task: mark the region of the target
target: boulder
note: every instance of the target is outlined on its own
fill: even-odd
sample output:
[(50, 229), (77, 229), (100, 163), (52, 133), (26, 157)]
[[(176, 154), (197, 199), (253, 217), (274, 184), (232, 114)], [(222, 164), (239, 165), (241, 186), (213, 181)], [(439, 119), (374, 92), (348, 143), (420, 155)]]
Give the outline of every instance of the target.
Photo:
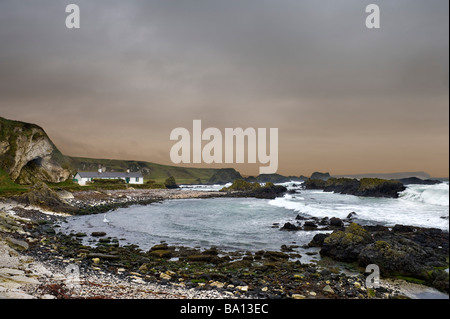
[(96, 237), (102, 237), (106, 235), (106, 233), (101, 231), (95, 231), (97, 232), (93, 232), (92, 231), (91, 236)]
[(18, 196), (14, 196), (14, 199), (18, 202), (26, 205), (30, 205), (39, 207), (50, 211), (71, 213), (76, 211), (77, 209), (69, 204), (64, 200), (61, 199), (57, 193), (48, 187), (44, 182), (38, 182), (26, 193)]
[(343, 227), (344, 225), (343, 221), (339, 218), (335, 217), (332, 217), (330, 220), (330, 226), (337, 227)]
[(353, 262), (357, 260), (359, 254), (364, 247), (373, 241), (371, 235), (361, 226), (355, 223), (351, 223), (344, 231), (335, 231), (326, 238), (324, 239), (320, 255), (330, 257), (336, 260), (349, 262)]
[(317, 228), (319, 226), (313, 221), (305, 221), (304, 225), (303, 226), (304, 229), (307, 230), (313, 230)]
[(408, 239), (403, 239), (393, 242), (389, 242), (380, 240), (368, 245), (362, 250), (358, 256), (358, 263), (363, 266), (366, 266), (370, 264), (375, 264), (379, 266), (382, 273), (386, 275), (389, 274), (403, 274), (401, 275), (420, 277), (426, 276), (426, 260), (431, 257), (429, 253), (419, 245)]
[(6, 237), (6, 239), (5, 239), (7, 243), (11, 248), (21, 251), (25, 251), (29, 249), (29, 246), (27, 242), (25, 241), (16, 239), (12, 237)]
[(320, 233), (315, 235), (308, 245), (310, 247), (322, 247), (324, 240), (329, 236), (328, 234)]
[(301, 229), (301, 227), (299, 227), (291, 223), (287, 222), (288, 223), (285, 223), (283, 227), (280, 228), (280, 230), (291, 231), (296, 231)]

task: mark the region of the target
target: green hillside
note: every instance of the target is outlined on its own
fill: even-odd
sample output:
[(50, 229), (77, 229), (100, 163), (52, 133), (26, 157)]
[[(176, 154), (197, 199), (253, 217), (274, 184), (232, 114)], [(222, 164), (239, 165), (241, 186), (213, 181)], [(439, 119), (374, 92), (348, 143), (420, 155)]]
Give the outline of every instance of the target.
[(105, 171), (126, 171), (128, 168), (131, 171), (141, 171), (145, 180), (152, 180), (162, 184), (167, 178), (171, 176), (175, 177), (177, 183), (181, 184), (206, 183), (218, 169), (200, 168), (189, 168), (164, 165), (141, 161), (104, 159), (97, 159), (77, 157), (66, 157), (74, 173), (78, 171), (98, 171), (99, 166), (107, 169)]
[(13, 182), (10, 178), (8, 174), (0, 167), (0, 196), (4, 196), (7, 195), (20, 193), (28, 191), (28, 187), (22, 185), (18, 185)]

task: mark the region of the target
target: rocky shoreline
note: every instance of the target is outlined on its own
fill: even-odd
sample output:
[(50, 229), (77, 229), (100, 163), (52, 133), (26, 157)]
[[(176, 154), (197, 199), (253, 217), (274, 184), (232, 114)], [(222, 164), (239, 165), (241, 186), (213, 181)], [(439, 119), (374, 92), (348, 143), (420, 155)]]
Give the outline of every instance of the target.
[[(203, 249), (188, 247), (172, 247), (163, 242), (145, 252), (135, 245), (121, 246), (118, 239), (109, 237), (104, 233), (81, 233), (65, 235), (57, 231), (58, 223), (64, 220), (67, 214), (55, 214), (40, 208), (25, 205), (12, 201), (4, 200), (0, 205), (0, 298), (37, 298), (80, 299), (99, 298), (112, 299), (132, 298), (210, 299), (215, 298), (313, 299), (322, 298), (332, 299), (401, 298), (405, 297), (398, 285), (387, 283), (378, 288), (366, 288), (367, 273), (356, 265), (351, 276), (341, 269), (333, 258), (324, 258), (318, 263), (301, 264), (297, 254), (288, 246), (280, 247), (280, 251), (236, 252), (226, 252), (214, 247)], [(217, 192), (167, 190), (125, 190), (120, 191), (60, 193), (59, 197), (66, 203), (87, 213), (98, 212), (124, 205), (144, 204), (167, 199), (221, 196), (226, 194)], [(334, 219), (332, 224), (328, 223), (328, 227), (337, 227), (332, 233), (345, 232), (346, 227)], [(95, 244), (88, 246), (84, 245), (82, 239), (85, 235), (95, 238)], [(321, 248), (327, 239), (314, 238)], [(447, 233), (447, 257), (448, 253), (448, 237)]]

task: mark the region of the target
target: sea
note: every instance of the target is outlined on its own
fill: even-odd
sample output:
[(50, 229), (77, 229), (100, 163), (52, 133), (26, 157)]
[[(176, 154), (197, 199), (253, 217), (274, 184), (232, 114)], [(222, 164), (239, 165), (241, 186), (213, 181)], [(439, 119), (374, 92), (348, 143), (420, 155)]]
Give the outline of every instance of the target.
[[(297, 216), (308, 217), (336, 217), (344, 219), (352, 212), (353, 221), (362, 225), (381, 225), (391, 227), (398, 224), (449, 230), (449, 181), (434, 185), (408, 185), (398, 198), (377, 198), (338, 194), (316, 190), (303, 190), (300, 183), (293, 182), (281, 184), (289, 189), (290, 193), (276, 199), (232, 198), (174, 199), (143, 206), (138, 205), (117, 209), (104, 214), (68, 217), (66, 222), (61, 224), (61, 231), (67, 233), (103, 231), (109, 236), (118, 238), (123, 244), (135, 244), (145, 250), (163, 241), (171, 245), (205, 248), (215, 247), (225, 250), (257, 251), (262, 250), (279, 250), (282, 245), (293, 245), (302, 246), (308, 244), (318, 231), (279, 231), (286, 222), (294, 223)], [(187, 185), (181, 187), (180, 192), (189, 189), (212, 191), (219, 191), (224, 185)]]

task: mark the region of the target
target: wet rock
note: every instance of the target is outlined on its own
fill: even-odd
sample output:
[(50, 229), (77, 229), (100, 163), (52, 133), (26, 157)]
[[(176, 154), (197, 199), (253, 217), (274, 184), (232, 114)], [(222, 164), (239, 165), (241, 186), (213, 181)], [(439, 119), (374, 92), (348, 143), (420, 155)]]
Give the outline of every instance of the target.
[(348, 219), (352, 219), (356, 217), (357, 215), (357, 213), (356, 212), (352, 212), (348, 214), (346, 218)]
[(292, 231), (296, 231), (301, 229), (301, 227), (299, 227), (291, 223), (287, 222), (288, 223), (285, 223), (283, 227), (279, 230)]
[(412, 226), (408, 226), (396, 224), (392, 229), (393, 232), (406, 233), (414, 232), (415, 230), (416, 229)]
[(306, 221), (303, 226), (304, 230), (313, 230), (317, 228), (319, 226), (315, 223), (317, 222), (311, 221)]
[(193, 262), (202, 262), (215, 263), (219, 263), (221, 262), (221, 258), (215, 255), (209, 255), (202, 254), (198, 255), (191, 255), (187, 257), (187, 260)]
[(158, 249), (156, 250), (151, 250), (149, 253), (149, 255), (154, 257), (161, 258), (170, 258), (173, 256), (173, 252), (172, 250), (168, 250)]
[(289, 247), (286, 245), (281, 245), (281, 248), (280, 248), (282, 252), (291, 252), (293, 251), (293, 247), (289, 246)]
[(104, 232), (99, 231), (97, 232), (93, 232), (92, 231), (91, 236), (96, 237), (101, 237), (106, 235), (106, 233)]
[(426, 261), (430, 256), (424, 249), (417, 244), (407, 239), (403, 239), (395, 242), (389, 242), (380, 240), (366, 246), (361, 252), (358, 257), (358, 261), (360, 265), (377, 264), (384, 273), (397, 273), (407, 275), (414, 275), (416, 276), (426, 272), (425, 265), (426, 265)]
[(217, 256), (219, 253), (216, 247), (211, 247), (211, 248), (206, 250), (201, 253), (204, 255), (213, 255)]
[(363, 248), (368, 244), (372, 242), (372, 238), (369, 232), (368, 232), (360, 225), (353, 223), (343, 231), (336, 231), (329, 235), (323, 242), (322, 248), (320, 252), (321, 256), (327, 256), (340, 261), (354, 262)]
[(337, 227), (343, 227), (344, 225), (343, 221), (339, 218), (335, 217), (332, 217), (330, 220), (330, 226)]
[(289, 259), (289, 255), (286, 254), (282, 252), (272, 251), (266, 251), (264, 255), (264, 258), (269, 259), (275, 261), (283, 260), (288, 259)]
[(406, 188), (401, 182), (376, 178), (363, 178), (359, 180), (348, 178), (334, 178), (332, 177), (325, 181), (320, 179), (315, 179), (311, 178), (304, 182), (305, 189), (320, 189), (326, 192), (333, 192), (343, 194), (347, 194), (359, 196), (380, 197), (398, 198), (398, 193), (405, 190)]
[(315, 235), (308, 245), (310, 247), (322, 247), (324, 240), (330, 235), (328, 234), (320, 233)]

